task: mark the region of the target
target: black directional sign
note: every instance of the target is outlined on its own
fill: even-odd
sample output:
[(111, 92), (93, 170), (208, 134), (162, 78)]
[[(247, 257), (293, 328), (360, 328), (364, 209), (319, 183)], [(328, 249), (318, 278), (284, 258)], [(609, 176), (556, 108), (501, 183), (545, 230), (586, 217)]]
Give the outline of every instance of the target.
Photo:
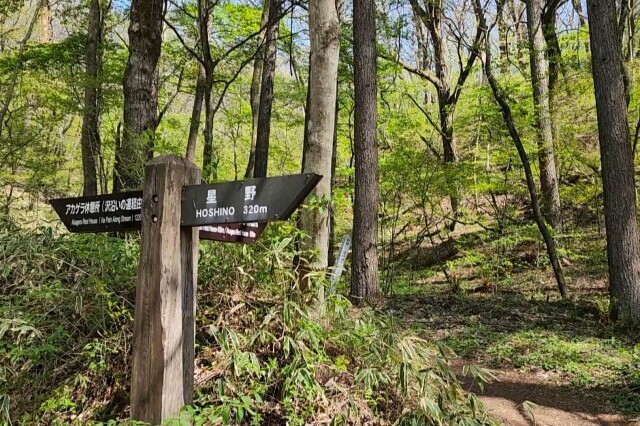
[(256, 242), (265, 228), (267, 224), (266, 222), (259, 223), (255, 222), (250, 222), (248, 223), (209, 225), (200, 227), (199, 235), (200, 239), (239, 243), (252, 244)]
[(49, 200), (51, 204), (69, 231), (81, 233), (86, 232), (100, 232), (129, 231), (141, 229), (142, 191), (133, 191), (114, 194)]
[(303, 174), (254, 179), (248, 180), (189, 186), (183, 187), (182, 200), (182, 211), (181, 222), (182, 226), (195, 226), (250, 222), (265, 222), (273, 220), (286, 220), (304, 200), (323, 176), (311, 173)]

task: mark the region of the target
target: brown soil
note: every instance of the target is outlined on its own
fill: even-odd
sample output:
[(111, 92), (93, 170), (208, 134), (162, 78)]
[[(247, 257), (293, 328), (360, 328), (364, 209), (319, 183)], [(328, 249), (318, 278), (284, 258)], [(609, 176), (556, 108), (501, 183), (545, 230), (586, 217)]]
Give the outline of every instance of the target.
[[(536, 425), (540, 426), (623, 425), (640, 425), (640, 419), (633, 420), (618, 414), (614, 414), (612, 409), (606, 405), (604, 394), (599, 390), (579, 391), (565, 384), (551, 374), (541, 370), (527, 373), (511, 370), (493, 370), (499, 380), (485, 385), (483, 392), (468, 378), (459, 375), (467, 388), (475, 393), (484, 404), (488, 412), (505, 425), (514, 426), (523, 426)], [(527, 401), (534, 404), (529, 406), (533, 413), (534, 419), (527, 410)], [(456, 368), (461, 370), (461, 364)]]

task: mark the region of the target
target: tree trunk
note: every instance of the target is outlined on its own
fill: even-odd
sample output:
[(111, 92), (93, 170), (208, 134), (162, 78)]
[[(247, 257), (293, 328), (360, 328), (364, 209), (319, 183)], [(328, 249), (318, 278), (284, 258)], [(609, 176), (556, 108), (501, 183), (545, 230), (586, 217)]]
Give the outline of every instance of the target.
[[(534, 218), (545, 243), (549, 259), (556, 279), (560, 294), (564, 297), (568, 294), (561, 265), (558, 258), (554, 239), (548, 229), (541, 211), (539, 203), (533, 175), (527, 154), (518, 132), (505, 95), (492, 72), (491, 55), (491, 47), (488, 41), (488, 35), (485, 31), (485, 38), (484, 42), (485, 52), (485, 59), (484, 63), (485, 73), (495, 98), (501, 109), (505, 124), (514, 143), (518, 152), (524, 170)], [(474, 7), (481, 26), (486, 29), (487, 27), (485, 17), (481, 7), (480, 0), (474, 0)], [(501, 13), (500, 9), (497, 13)]]
[(269, 146), (271, 113), (274, 95), (274, 82), (277, 52), (277, 41), (279, 30), (279, 22), (282, 0), (269, 0), (269, 14), (268, 25), (265, 34), (265, 55), (262, 73), (256, 144), (254, 171), (254, 177), (266, 177), (268, 168), (268, 156)]
[(123, 84), (124, 98), (123, 118), (124, 126), (119, 159), (116, 172), (117, 180), (115, 184), (118, 191), (140, 188), (143, 180), (144, 166), (145, 161), (153, 156), (155, 130), (157, 125), (158, 103), (158, 62), (161, 52), (163, 17), (165, 1), (161, 0), (133, 0), (131, 4), (129, 33), (129, 57), (125, 71)]
[(377, 125), (377, 94), (375, 0), (354, 0), (353, 8), (354, 72), (355, 115), (354, 119), (355, 157), (355, 186), (352, 265), (352, 279), (350, 295), (355, 304), (360, 305), (379, 292), (377, 238), (379, 189), (378, 174)]
[(194, 101), (192, 109), (186, 154), (186, 159), (192, 162), (194, 162), (201, 117), (204, 96), (205, 88), (205, 75), (204, 68), (200, 65), (194, 96)]
[(544, 5), (544, 0), (527, 0), (526, 6), (527, 12), (527, 22), (529, 37), (530, 62), (535, 114), (537, 123), (538, 149), (538, 154), (543, 205), (543, 210), (547, 220), (557, 232), (561, 232), (561, 213), (557, 174), (553, 144), (553, 133), (549, 100), (549, 90), (542, 23), (542, 16)]
[[(264, 30), (258, 38), (258, 47), (259, 51), (254, 60), (252, 77), (250, 91), (250, 102), (252, 117), (252, 136), (249, 157), (247, 167), (244, 175), (246, 180), (252, 176), (255, 162), (255, 155), (258, 127), (258, 121), (260, 102), (260, 94), (261, 82), (265, 53), (264, 38)], [(269, 10), (268, 12), (269, 0), (264, 0), (263, 11), (262, 11), (260, 28), (264, 28), (268, 25)]]
[[(333, 142), (331, 166), (331, 187), (332, 195), (336, 184), (337, 147), (338, 139), (337, 130), (339, 114), (340, 109), (337, 97), (338, 87), (338, 83), (336, 80), (336, 93), (335, 116), (334, 127)], [(330, 217), (328, 257), (329, 267), (334, 266), (335, 262), (335, 208), (335, 204), (332, 200), (329, 210)]]
[(519, 68), (523, 72), (526, 67), (525, 53), (528, 49), (526, 45), (527, 41), (527, 31), (526, 26), (523, 22), (522, 17), (524, 12), (525, 6), (521, 1), (515, 0), (507, 0), (507, 4), (512, 26), (512, 31), (514, 35), (514, 44), (516, 48), (516, 52), (515, 52)]
[[(508, 73), (509, 67), (509, 28), (503, 13), (498, 16), (498, 35), (500, 58), (500, 72), (506, 74)], [(497, 8), (501, 10), (503, 9), (506, 0), (497, 0)]]
[(43, 6), (40, 22), (41, 23), (40, 40), (41, 43), (49, 43), (52, 41), (53, 31), (53, 21), (50, 1), (46, 0)]
[(213, 144), (214, 116), (215, 115), (212, 98), (214, 74), (215, 65), (211, 54), (209, 38), (210, 32), (210, 22), (211, 0), (198, 0), (200, 40), (204, 72), (204, 96), (205, 118), (203, 156), (203, 164), (202, 168), (203, 180), (209, 182), (213, 180), (217, 180), (217, 161)]
[[(340, 29), (335, 0), (313, 0), (309, 5), (310, 40), (311, 44), (308, 115), (309, 119), (306, 149), (303, 173), (316, 173), (324, 176), (312, 193), (318, 200), (326, 200), (331, 198), (331, 175), (336, 106), (338, 67), (340, 48)], [(302, 210), (300, 220), (300, 228), (308, 237), (301, 239), (301, 248), (306, 251), (316, 253), (302, 266), (314, 271), (326, 271), (328, 263), (330, 220), (329, 208), (318, 209), (313, 208)], [(322, 287), (318, 296), (319, 302), (325, 298)]]
[(612, 319), (622, 322), (636, 325), (640, 324), (640, 251), (636, 211), (636, 197), (633, 160), (627, 118), (627, 110), (624, 97), (625, 87), (623, 80), (623, 61), (616, 20), (616, 6), (614, 0), (588, 0), (587, 5), (589, 18), (591, 51), (600, 145), (609, 273), (611, 302), (610, 306)]
[(582, 0), (572, 0), (572, 4), (575, 12), (577, 13), (580, 27), (582, 27), (586, 25), (586, 17), (583, 12), (582, 5)]
[(87, 33), (87, 43), (85, 49), (85, 80), (83, 121), (81, 135), (81, 144), (83, 171), (83, 196), (96, 195), (98, 192), (98, 178), (97, 173), (101, 152), (101, 144), (99, 126), (100, 111), (99, 80), (99, 68), (101, 52), (102, 26), (102, 11), (99, 0), (91, 0), (89, 9)]
[(558, 2), (553, 0), (547, 4), (547, 7), (542, 16), (543, 35), (546, 43), (546, 56), (548, 59), (548, 73), (549, 101), (551, 109), (554, 110), (554, 102), (556, 85), (562, 68), (562, 61), (561, 50), (557, 33), (556, 28), (558, 6)]

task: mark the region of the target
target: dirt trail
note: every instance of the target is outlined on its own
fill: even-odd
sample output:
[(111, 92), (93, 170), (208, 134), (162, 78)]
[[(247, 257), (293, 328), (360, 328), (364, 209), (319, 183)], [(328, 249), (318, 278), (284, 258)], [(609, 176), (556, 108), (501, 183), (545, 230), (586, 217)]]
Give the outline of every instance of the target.
[[(484, 393), (468, 379), (460, 376), (467, 388), (476, 393), (492, 416), (502, 421), (504, 425), (515, 426), (525, 426), (536, 425), (541, 426), (624, 425), (640, 425), (640, 421), (628, 419), (619, 414), (612, 414), (612, 410), (606, 405), (602, 392), (595, 390), (587, 393), (579, 392), (571, 386), (560, 384), (549, 374), (542, 371), (529, 373), (524, 373), (512, 370), (493, 370), (500, 381), (485, 385)], [(526, 401), (536, 404), (532, 409), (535, 416), (535, 422), (522, 404)]]

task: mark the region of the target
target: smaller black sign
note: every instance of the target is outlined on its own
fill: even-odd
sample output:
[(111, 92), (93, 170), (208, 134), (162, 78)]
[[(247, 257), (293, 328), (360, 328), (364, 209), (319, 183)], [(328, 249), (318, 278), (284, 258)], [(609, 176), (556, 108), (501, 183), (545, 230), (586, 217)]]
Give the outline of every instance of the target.
[(249, 223), (228, 224), (203, 226), (199, 228), (199, 233), (200, 239), (239, 243), (254, 244), (266, 227), (267, 223), (261, 223), (251, 222)]
[(113, 194), (49, 200), (51, 204), (69, 231), (78, 233), (95, 232), (133, 231), (141, 229), (142, 191), (134, 191)]
[(304, 200), (320, 180), (322, 176), (313, 173), (293, 175), (189, 186), (183, 186), (181, 222), (182, 226), (196, 226), (252, 222), (265, 222), (273, 220), (286, 220)]

